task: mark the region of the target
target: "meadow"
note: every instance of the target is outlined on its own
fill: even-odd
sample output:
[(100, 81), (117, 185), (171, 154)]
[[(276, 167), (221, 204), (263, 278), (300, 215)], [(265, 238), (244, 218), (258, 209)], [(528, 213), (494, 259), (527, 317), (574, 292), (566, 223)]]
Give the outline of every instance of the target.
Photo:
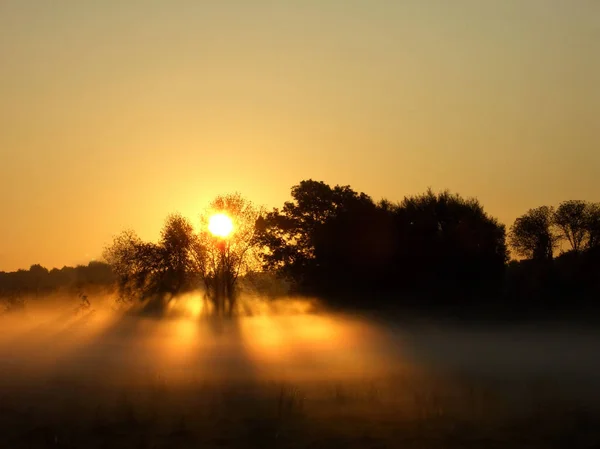
[(75, 299), (56, 298), (0, 317), (0, 446), (8, 448), (191, 448), (201, 447), (420, 448), (595, 448), (600, 444), (600, 334), (590, 328), (551, 325), (467, 326), (406, 320), (401, 324), (315, 310), (299, 300), (287, 303), (295, 306), (254, 308), (254, 314), (220, 322), (203, 315), (197, 298), (192, 295), (178, 300), (166, 318), (149, 317), (114, 307), (112, 300), (93, 300), (91, 308), (80, 308)]

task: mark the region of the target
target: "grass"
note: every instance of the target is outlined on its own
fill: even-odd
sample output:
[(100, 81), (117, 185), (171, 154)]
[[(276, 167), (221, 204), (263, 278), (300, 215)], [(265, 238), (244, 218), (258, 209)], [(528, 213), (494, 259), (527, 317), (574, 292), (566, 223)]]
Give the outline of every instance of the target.
[[(49, 321), (21, 328), (17, 317), (2, 321), (0, 360), (0, 448), (127, 449), (224, 448), (418, 448), (422, 449), (449, 448), (600, 448), (600, 381), (592, 379), (598, 368), (593, 362), (597, 341), (575, 333), (559, 334), (510, 332), (501, 336), (483, 332), (434, 331), (418, 323), (419, 333), (410, 334), (411, 325), (384, 345), (374, 330), (341, 320), (300, 319), (297, 323), (284, 319), (272, 324), (276, 341), (291, 342), (297, 358), (283, 358), (284, 368), (267, 358), (274, 349), (262, 321), (238, 323), (227, 332), (213, 333), (208, 323), (179, 327), (179, 322), (145, 320), (123, 317), (103, 327), (82, 316), (71, 317), (71, 309)], [(325, 325), (332, 326), (335, 345), (317, 348)], [(304, 343), (302, 335), (292, 332), (309, 328), (317, 333)], [(554, 357), (537, 357), (546, 350)], [(355, 371), (346, 369), (355, 365), (361, 369)]]
[(0, 446), (8, 448), (209, 448), (213, 447), (350, 448), (505, 448), (600, 448), (600, 417), (598, 403), (590, 398), (575, 399), (561, 393), (559, 387), (543, 380), (515, 383), (499, 379), (439, 378), (408, 375), (358, 381), (318, 382), (293, 384), (268, 381), (249, 383), (205, 383), (198, 381), (185, 384), (170, 384), (159, 377), (132, 385), (95, 385), (64, 379), (53, 379), (44, 384), (24, 386), (7, 391), (3, 389), (0, 398)]

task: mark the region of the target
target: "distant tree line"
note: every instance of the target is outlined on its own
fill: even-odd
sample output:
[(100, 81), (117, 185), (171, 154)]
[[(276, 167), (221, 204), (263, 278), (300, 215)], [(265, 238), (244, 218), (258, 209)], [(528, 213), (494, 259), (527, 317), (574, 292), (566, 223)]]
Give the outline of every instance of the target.
[[(179, 215), (168, 216), (158, 243), (144, 242), (132, 231), (123, 232), (107, 247), (104, 256), (107, 263), (93, 262), (89, 266), (49, 271), (39, 266), (13, 273), (0, 273), (0, 292), (44, 292), (60, 285), (83, 283), (115, 283), (122, 298), (164, 306), (164, 300), (186, 291), (202, 288), (218, 313), (232, 313), (236, 305), (238, 279), (257, 280), (256, 284), (266, 291), (275, 276), (290, 286), (292, 293), (318, 296), (334, 304), (377, 308), (387, 305), (410, 305), (472, 308), (493, 304), (516, 310), (542, 306), (569, 307), (595, 301), (600, 293), (600, 204), (581, 201), (565, 201), (556, 208), (545, 206), (532, 209), (516, 219), (508, 232), (503, 224), (486, 212), (478, 200), (446, 191), (407, 196), (401, 202), (375, 201), (365, 193), (355, 191), (349, 186), (331, 186), (321, 181), (305, 180), (291, 188), (291, 199), (280, 208), (264, 211), (237, 194), (217, 198), (201, 216), (197, 232), (187, 219)], [(222, 211), (234, 218), (236, 231), (229, 240), (218, 240), (206, 231), (207, 218), (214, 211)], [(519, 259), (510, 260), (511, 250)]]
[(109, 287), (113, 285), (116, 279), (111, 267), (108, 263), (100, 261), (93, 261), (86, 265), (79, 265), (75, 267), (64, 267), (60, 269), (54, 268), (50, 270), (38, 264), (33, 265), (27, 270), (22, 269), (12, 272), (0, 272), (0, 297), (27, 296), (43, 296), (56, 291), (65, 290), (76, 292), (92, 287)]

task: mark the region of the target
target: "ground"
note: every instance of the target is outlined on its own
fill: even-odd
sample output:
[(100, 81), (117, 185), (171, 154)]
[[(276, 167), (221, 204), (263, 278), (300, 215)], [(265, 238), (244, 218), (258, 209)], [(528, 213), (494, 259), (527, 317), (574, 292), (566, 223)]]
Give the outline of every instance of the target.
[(108, 313), (84, 311), (27, 319), (3, 318), (3, 333), (0, 338), (0, 448), (202, 448), (209, 447), (357, 448), (600, 448), (600, 370), (594, 354), (600, 353), (600, 335), (591, 329), (525, 327), (484, 329), (416, 324), (368, 323), (355, 318), (330, 315), (255, 316), (223, 324), (187, 318), (158, 320)]

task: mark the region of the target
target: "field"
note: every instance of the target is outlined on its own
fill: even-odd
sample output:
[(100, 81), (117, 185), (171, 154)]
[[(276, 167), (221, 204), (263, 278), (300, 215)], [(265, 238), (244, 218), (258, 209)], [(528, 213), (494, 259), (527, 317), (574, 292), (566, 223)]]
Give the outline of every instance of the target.
[(202, 448), (207, 447), (420, 448), (600, 448), (600, 335), (591, 330), (555, 326), (533, 327), (471, 327), (407, 322), (400, 325), (339, 315), (295, 312), (263, 313), (222, 323), (202, 318), (190, 299), (168, 318), (158, 319), (127, 314), (95, 303), (90, 311), (55, 305), (0, 317), (0, 447), (12, 448)]

